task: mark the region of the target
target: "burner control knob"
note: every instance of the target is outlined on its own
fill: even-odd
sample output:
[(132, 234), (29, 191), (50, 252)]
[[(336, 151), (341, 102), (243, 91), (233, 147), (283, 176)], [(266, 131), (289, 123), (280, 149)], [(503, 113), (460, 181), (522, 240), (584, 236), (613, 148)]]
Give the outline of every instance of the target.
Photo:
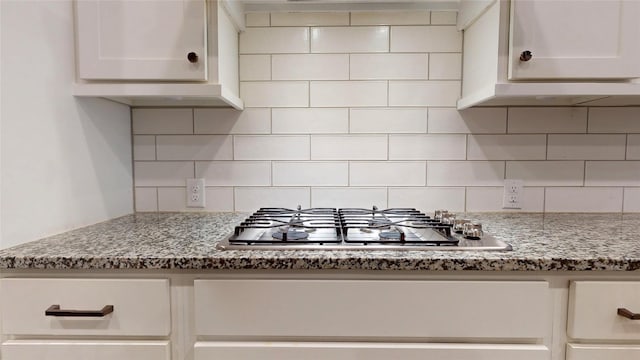
[(453, 231), (455, 231), (457, 233), (462, 234), (464, 229), (464, 224), (469, 223), (471, 223), (472, 222), (468, 219), (454, 219), (453, 222)]
[(440, 222), (447, 225), (452, 225), (456, 219), (456, 214), (446, 212), (448, 213), (443, 213), (441, 216)]
[(434, 217), (435, 220), (441, 220), (443, 214), (447, 214), (448, 212), (448, 210), (444, 210), (440, 209), (439, 210), (435, 210)]
[(474, 222), (474, 223), (468, 222), (470, 223), (465, 223), (463, 226), (463, 234), (466, 238), (474, 240), (479, 240), (483, 235), (482, 224)]

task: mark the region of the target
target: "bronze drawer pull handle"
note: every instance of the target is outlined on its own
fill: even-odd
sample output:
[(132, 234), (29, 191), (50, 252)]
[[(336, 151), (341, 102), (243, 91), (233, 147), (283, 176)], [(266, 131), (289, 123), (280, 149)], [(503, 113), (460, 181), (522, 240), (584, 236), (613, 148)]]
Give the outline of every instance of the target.
[(112, 305), (106, 305), (100, 310), (68, 310), (60, 309), (60, 305), (51, 305), (45, 312), (45, 316), (71, 317), (103, 317), (113, 312), (115, 307)]
[(627, 318), (631, 320), (640, 320), (640, 314), (638, 313), (634, 313), (631, 311), (625, 308), (618, 308), (617, 310), (617, 314), (620, 316)]

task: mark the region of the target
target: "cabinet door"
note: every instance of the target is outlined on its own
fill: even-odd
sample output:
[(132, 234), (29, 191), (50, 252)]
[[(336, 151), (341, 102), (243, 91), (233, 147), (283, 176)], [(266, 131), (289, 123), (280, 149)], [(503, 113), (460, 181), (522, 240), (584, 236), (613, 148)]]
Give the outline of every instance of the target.
[(2, 360), (111, 360), (115, 359), (122, 360), (170, 360), (170, 348), (169, 341), (161, 340), (156, 341), (94, 340), (10, 340), (2, 343)]
[[(640, 1), (626, 0), (570, 0), (556, 1), (534, 0), (511, 1), (509, 72), (509, 79), (611, 78), (631, 78), (640, 77), (640, 44), (638, 40), (640, 36)], [(521, 61), (520, 57), (523, 51), (530, 51), (533, 57), (528, 61)]]
[[(206, 0), (170, 0), (156, 1), (134, 0), (77, 0), (76, 5), (76, 23), (78, 66), (78, 78), (89, 80), (206, 80)], [(197, 58), (188, 53), (194, 53)]]

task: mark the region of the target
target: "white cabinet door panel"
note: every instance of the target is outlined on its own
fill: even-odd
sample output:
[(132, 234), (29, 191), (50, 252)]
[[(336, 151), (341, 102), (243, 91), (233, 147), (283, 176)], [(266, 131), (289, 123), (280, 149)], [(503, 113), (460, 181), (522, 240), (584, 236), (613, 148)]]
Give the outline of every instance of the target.
[(567, 344), (567, 360), (602, 360), (606, 359), (625, 360), (635, 360), (640, 359), (640, 346), (636, 345), (593, 345)]
[(9, 360), (124, 360), (170, 360), (170, 348), (169, 341), (92, 341), (70, 340), (66, 341), (60, 340), (11, 340), (2, 344), (2, 360)]

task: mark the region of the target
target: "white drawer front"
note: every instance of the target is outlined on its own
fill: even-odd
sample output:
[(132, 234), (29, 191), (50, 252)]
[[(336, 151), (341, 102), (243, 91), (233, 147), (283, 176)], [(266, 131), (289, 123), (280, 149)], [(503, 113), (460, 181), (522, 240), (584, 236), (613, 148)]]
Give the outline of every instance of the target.
[(427, 359), (450, 360), (547, 360), (551, 357), (549, 351), (544, 345), (516, 345), (454, 344), (422, 344), (400, 343), (313, 343), (303, 342), (299, 343), (273, 342), (198, 342), (195, 346), (195, 360), (231, 359), (236, 360), (349, 360), (357, 359), (378, 360), (400, 359), (405, 360), (423, 360)]
[(620, 345), (589, 345), (567, 344), (567, 360), (603, 360), (607, 359), (624, 360), (636, 360), (640, 359), (640, 346)]
[[(0, 281), (2, 328), (4, 334), (29, 335), (107, 335), (130, 336), (136, 335), (165, 336), (170, 333), (170, 304), (169, 281), (165, 279), (35, 279), (7, 278)], [(65, 310), (100, 310), (106, 305), (113, 305), (114, 309), (112, 313), (103, 317), (67, 317), (45, 316), (45, 310), (52, 305), (58, 305)]]
[(548, 283), (540, 281), (530, 282), (454, 281), (368, 281), (326, 280), (195, 280), (195, 314), (197, 334), (213, 336), (248, 336), (403, 337), (457, 338), (462, 337), (489, 338), (542, 338), (550, 331), (549, 298)]
[(32, 340), (15, 340), (2, 343), (2, 360), (9, 360), (133, 360), (170, 360), (170, 348), (169, 341), (74, 341)]
[(577, 281), (571, 283), (568, 322), (568, 336), (575, 339), (614, 340), (640, 340), (640, 320), (630, 320), (616, 314), (618, 308), (626, 308), (634, 312), (640, 312), (640, 282), (588, 281)]

